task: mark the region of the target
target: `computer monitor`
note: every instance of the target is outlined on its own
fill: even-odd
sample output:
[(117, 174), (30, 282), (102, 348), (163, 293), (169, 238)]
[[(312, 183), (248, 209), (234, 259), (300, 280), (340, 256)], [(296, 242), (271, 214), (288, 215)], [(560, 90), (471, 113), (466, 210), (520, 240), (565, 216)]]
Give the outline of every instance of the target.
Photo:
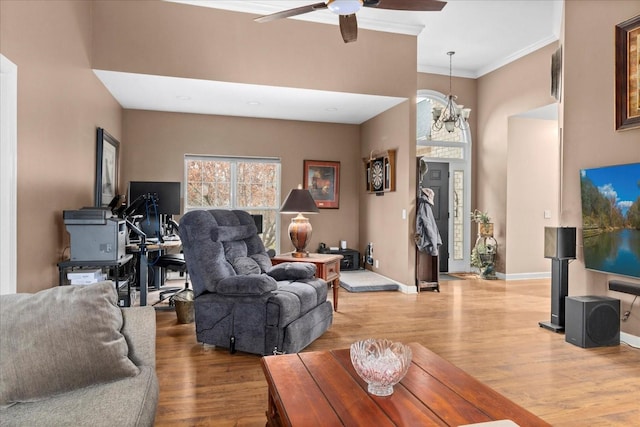
[(131, 181), (129, 184), (129, 189), (127, 198), (129, 206), (127, 211), (133, 214), (138, 214), (143, 216), (142, 220), (138, 223), (140, 229), (145, 233), (148, 238), (157, 238), (161, 240), (164, 234), (164, 225), (168, 216), (175, 214), (180, 214), (180, 182), (160, 182), (138, 181)]
[(156, 208), (158, 214), (169, 215), (178, 215), (181, 213), (180, 198), (181, 186), (180, 182), (163, 182), (141, 181), (131, 181), (129, 184), (129, 190), (127, 199), (129, 204), (134, 203), (139, 196), (147, 194), (151, 194), (156, 196)]

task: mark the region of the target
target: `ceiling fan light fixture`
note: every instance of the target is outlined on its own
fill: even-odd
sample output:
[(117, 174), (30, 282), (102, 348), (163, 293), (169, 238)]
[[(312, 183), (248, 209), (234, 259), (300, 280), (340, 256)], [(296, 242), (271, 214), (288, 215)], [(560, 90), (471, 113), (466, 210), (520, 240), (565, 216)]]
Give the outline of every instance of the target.
[(327, 0), (326, 4), (328, 9), (332, 12), (341, 15), (350, 15), (355, 13), (359, 11), (363, 4), (363, 0)]

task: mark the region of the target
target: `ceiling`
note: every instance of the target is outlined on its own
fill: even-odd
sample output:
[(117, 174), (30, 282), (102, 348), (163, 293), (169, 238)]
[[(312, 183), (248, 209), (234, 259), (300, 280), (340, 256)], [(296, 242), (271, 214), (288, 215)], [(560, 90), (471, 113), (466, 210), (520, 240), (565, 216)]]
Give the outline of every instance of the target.
[[(406, 12), (363, 8), (357, 14), (359, 28), (413, 35), (417, 36), (417, 71), (449, 75), (449, 51), (455, 51), (453, 58), (453, 76), (477, 78), (559, 39), (563, 0), (449, 0), (441, 12)], [(405, 100), (400, 98), (220, 82), (95, 70), (96, 74), (118, 101), (123, 108), (208, 114), (353, 124), (360, 124)], [(164, 0), (174, 2), (262, 15), (317, 2), (318, 0), (255, 1), (201, 0)], [(336, 37), (340, 37), (337, 17), (328, 10), (322, 10), (291, 18), (336, 25)], [(278, 25), (273, 22), (258, 25)]]

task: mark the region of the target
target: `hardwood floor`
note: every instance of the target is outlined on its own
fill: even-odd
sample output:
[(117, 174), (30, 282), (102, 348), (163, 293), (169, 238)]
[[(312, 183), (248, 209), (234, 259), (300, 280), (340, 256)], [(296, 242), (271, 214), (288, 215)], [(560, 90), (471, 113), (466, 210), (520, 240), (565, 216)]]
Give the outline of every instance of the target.
[[(419, 342), (509, 398), (555, 426), (640, 426), (640, 350), (625, 345), (584, 349), (565, 342), (564, 336), (538, 327), (538, 321), (550, 319), (549, 280), (505, 281), (467, 280), (441, 281), (440, 293), (426, 292), (410, 295), (394, 292), (349, 293), (340, 288), (340, 306), (330, 330), (303, 351), (348, 348), (353, 341), (370, 337), (388, 338), (404, 342)], [(238, 353), (231, 356), (227, 350), (207, 347), (196, 342), (194, 324), (178, 325), (174, 311), (157, 311), (157, 371), (160, 383), (160, 400), (156, 418), (156, 426), (264, 426), (267, 403), (267, 385), (260, 367), (259, 356)]]

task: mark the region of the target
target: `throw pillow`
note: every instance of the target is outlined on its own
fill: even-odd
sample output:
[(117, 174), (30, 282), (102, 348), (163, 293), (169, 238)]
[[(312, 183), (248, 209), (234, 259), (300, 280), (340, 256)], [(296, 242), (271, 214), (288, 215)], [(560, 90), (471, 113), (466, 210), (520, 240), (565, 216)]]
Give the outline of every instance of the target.
[(0, 296), (0, 327), (0, 405), (9, 405), (16, 402), (28, 402), (35, 401), (57, 394), (99, 383), (108, 382), (137, 375), (140, 369), (128, 358), (128, 345), (120, 331), (123, 325), (121, 309), (117, 305), (117, 293), (112, 282), (102, 282), (97, 284), (82, 286), (62, 286), (45, 290), (34, 294), (17, 294)]
[(261, 274), (261, 270), (259, 264), (253, 258), (247, 257), (238, 257), (233, 261), (232, 265), (237, 275)]
[(260, 267), (261, 272), (264, 273), (270, 270), (272, 266), (271, 260), (267, 254), (265, 253), (257, 253), (252, 255), (251, 254), (251, 258), (255, 260), (258, 264)]

